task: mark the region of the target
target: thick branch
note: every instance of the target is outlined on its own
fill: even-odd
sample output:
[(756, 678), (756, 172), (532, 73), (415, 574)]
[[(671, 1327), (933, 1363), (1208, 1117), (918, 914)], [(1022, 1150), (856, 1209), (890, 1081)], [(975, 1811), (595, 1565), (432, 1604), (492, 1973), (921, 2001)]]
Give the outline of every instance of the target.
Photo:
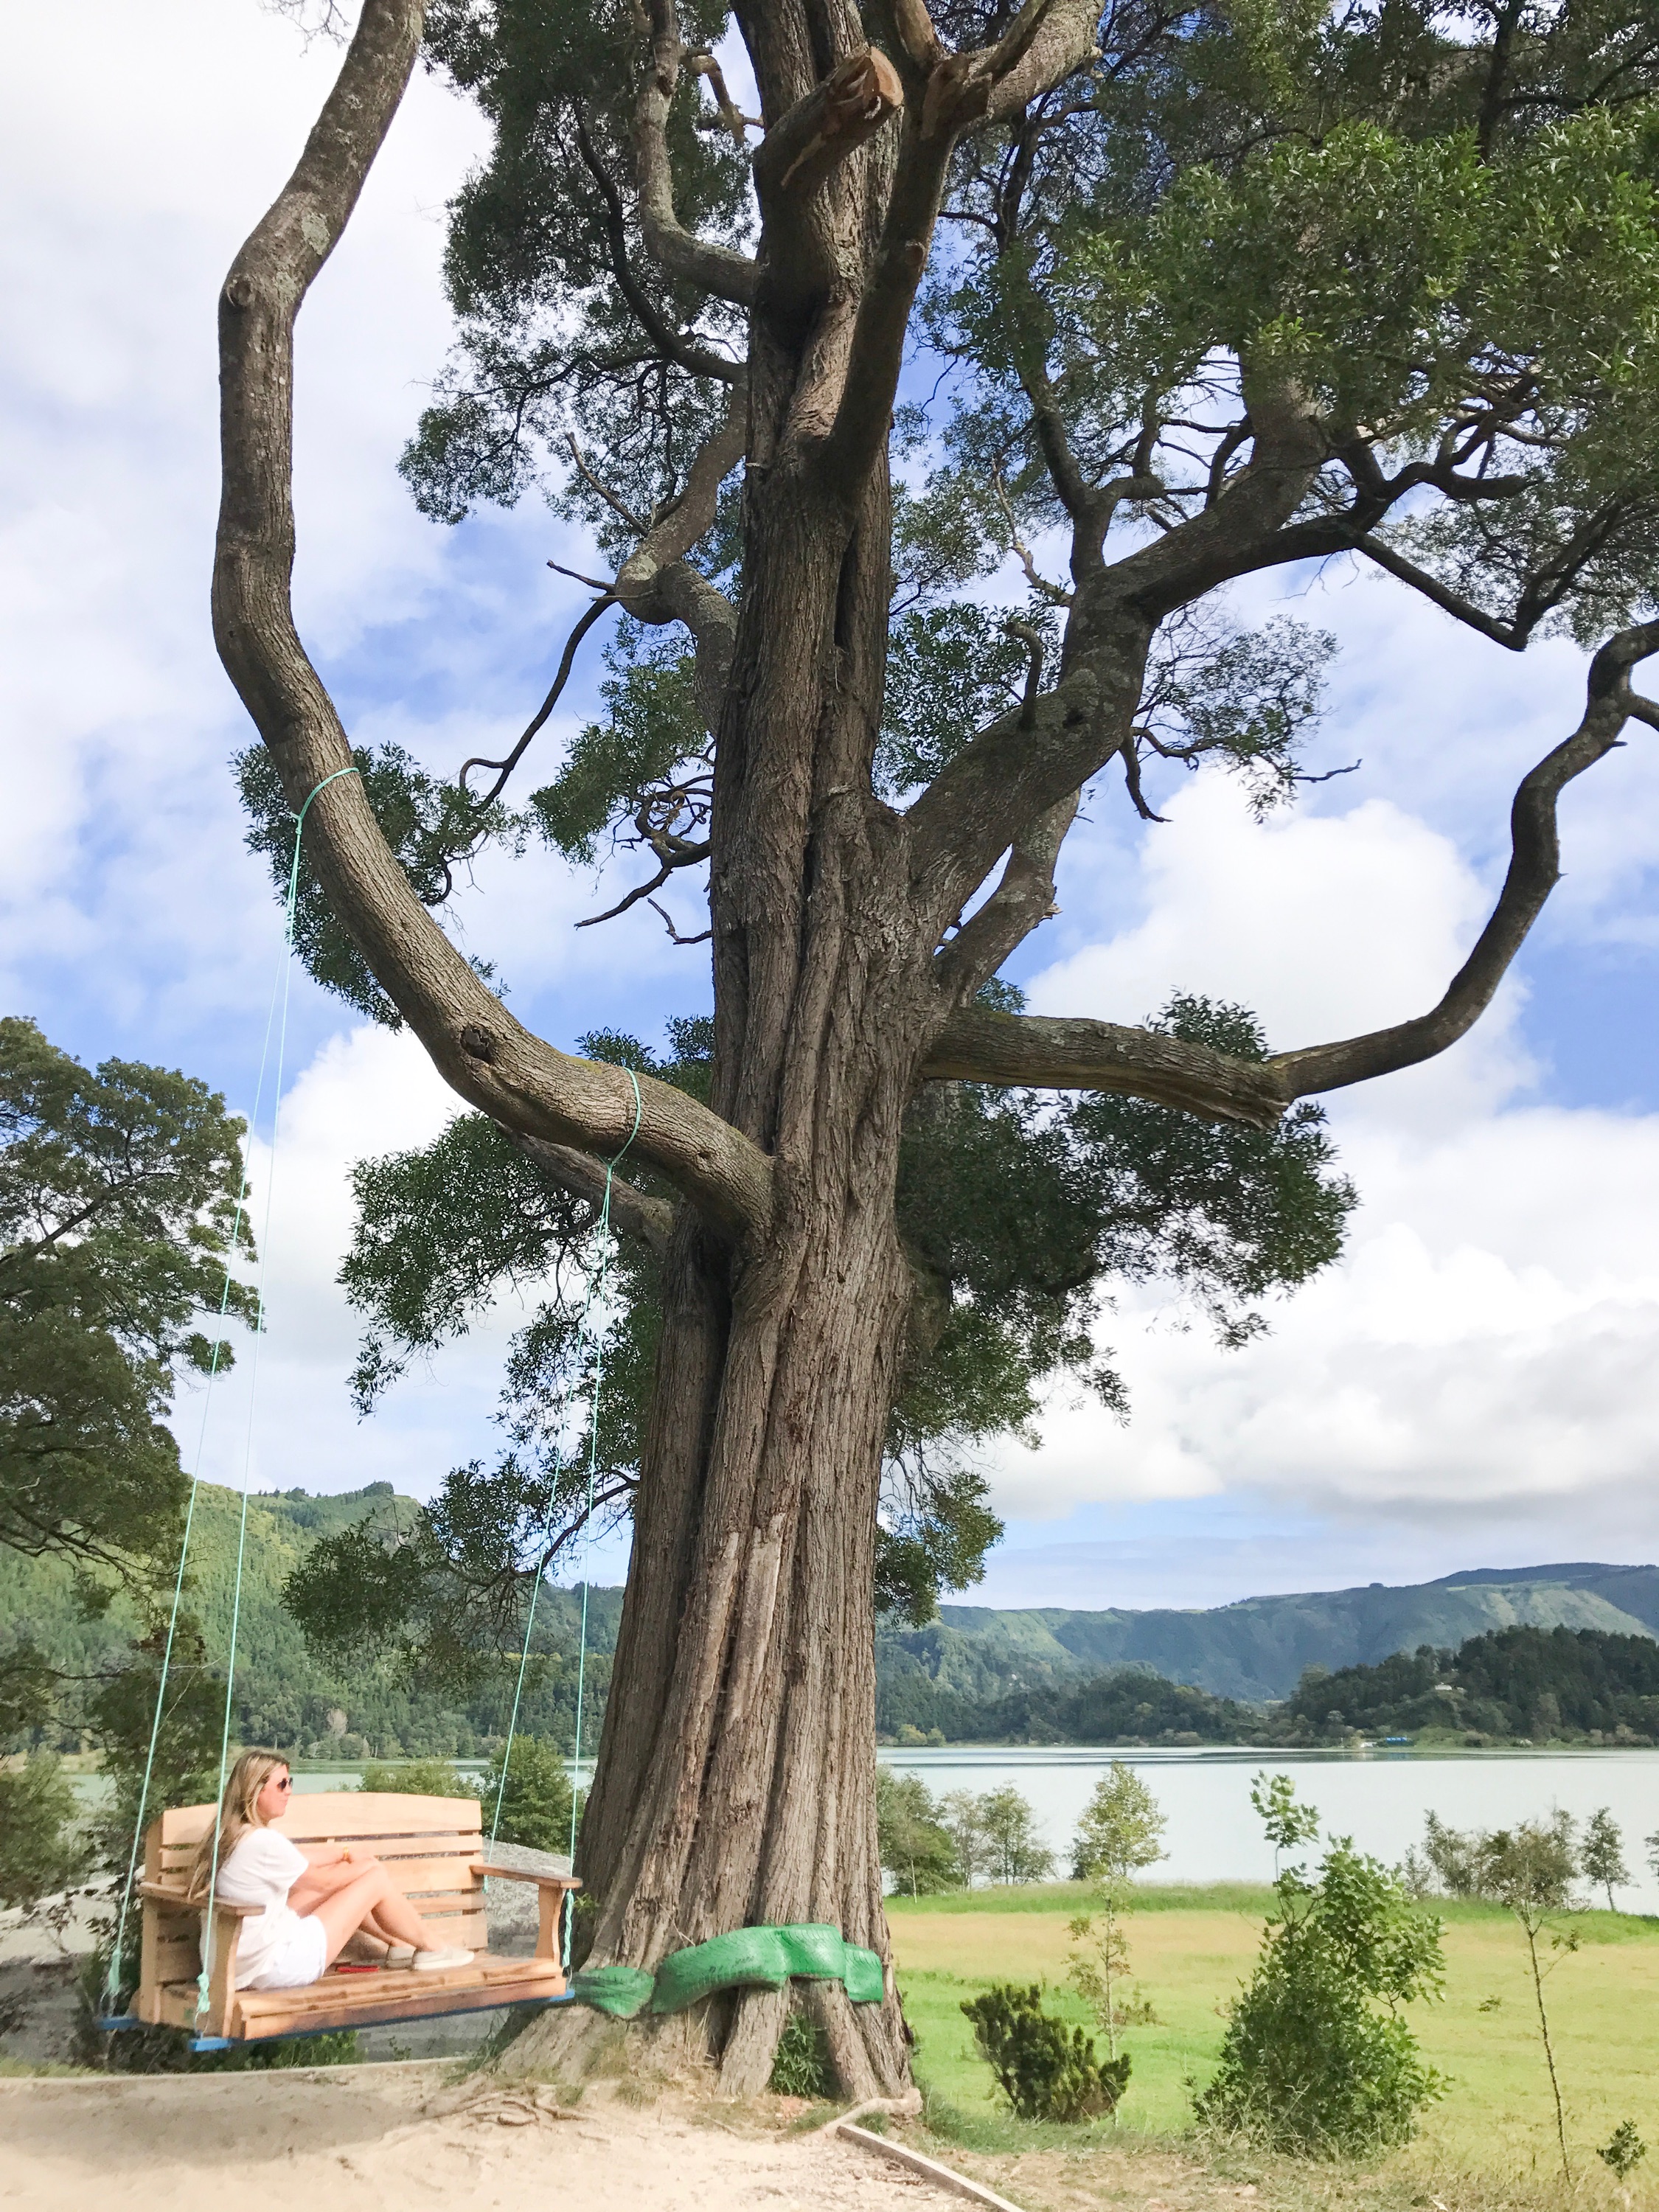
[(1576, 731), (1522, 780), (1511, 811), (1512, 857), (1502, 894), (1472, 953), (1435, 1009), (1423, 1017), (1364, 1036), (1249, 1062), (1152, 1032), (1091, 1020), (1012, 1016), (970, 1005), (948, 1018), (924, 1066), (925, 1077), (1046, 1088), (1096, 1089), (1141, 1097), (1213, 1119), (1270, 1128), (1287, 1105), (1302, 1097), (1365, 1081), (1434, 1057), (1462, 1037), (1488, 1006), (1559, 875), (1556, 802), (1565, 786), (1617, 746), (1626, 720), (1634, 718), (1659, 728), (1659, 706), (1632, 692), (1631, 669), (1659, 650), (1659, 621), (1627, 629), (1607, 642), (1591, 663), (1585, 715)]
[(711, 734), (718, 725), (736, 634), (736, 612), (727, 598), (684, 557), (714, 523), (720, 486), (744, 457), (747, 437), (747, 379), (732, 386), (723, 422), (696, 456), (678, 499), (662, 514), (621, 568), (613, 587), (629, 615), (651, 626), (681, 621), (691, 633), (696, 652), (696, 680), (700, 711)]
[(1101, 1091), (1138, 1097), (1215, 1120), (1268, 1129), (1277, 1125), (1287, 1100), (1268, 1063), (1255, 1063), (1146, 1030), (1093, 1020), (1006, 1014), (970, 1004), (950, 1018), (926, 1060), (923, 1073), (928, 1080), (958, 1079), (995, 1085)]
[(843, 60), (788, 110), (768, 132), (754, 159), (755, 187), (771, 227), (791, 202), (803, 205), (814, 197), (836, 167), (889, 122), (902, 105), (902, 87), (891, 62), (879, 49), (868, 48)]
[[(212, 590), (215, 633), (222, 659), (268, 748), (295, 813), (325, 780), (351, 766), (350, 750), (333, 705), (296, 635), (289, 593), (295, 544), (291, 489), (293, 325), (307, 289), (340, 236), (408, 82), (422, 32), (423, 0), (366, 0), (344, 65), (293, 176), (238, 256), (219, 299), (223, 483)], [(634, 1089), (623, 1071), (560, 1053), (522, 1028), (494, 997), (420, 902), (377, 823), (358, 776), (345, 775), (319, 793), (305, 815), (305, 845), (331, 905), (451, 1086), (504, 1127), (585, 1151), (616, 1152), (634, 1124)], [(761, 1150), (696, 1102), (662, 1082), (644, 1077), (636, 1152), (728, 1231), (758, 1234), (769, 1217), (770, 1164)]]
[(620, 192), (605, 167), (580, 114), (574, 124), (578, 149), (605, 204), (605, 224), (612, 273), (623, 298), (648, 338), (664, 356), (692, 374), (733, 383), (744, 377), (744, 365), (714, 351), (678, 330), (657, 307), (635, 277), (629, 255), (625, 213)]
[(1659, 650), (1659, 623), (1634, 626), (1615, 635), (1596, 655), (1589, 675), (1587, 709), (1577, 730), (1528, 773), (1516, 791), (1511, 811), (1511, 859), (1500, 896), (1473, 951), (1437, 1006), (1425, 1016), (1354, 1038), (1276, 1055), (1268, 1064), (1286, 1100), (1363, 1081), (1436, 1057), (1466, 1034), (1492, 1000), (1560, 874), (1556, 807), (1561, 790), (1617, 746), (1625, 722), (1633, 715), (1646, 721), (1653, 710), (1631, 691), (1630, 672), (1636, 664)]
[(1076, 816), (1082, 794), (1074, 792), (1040, 817), (1012, 847), (998, 887), (935, 958), (935, 976), (942, 990), (959, 1001), (966, 1000), (999, 970), (1012, 953), (1042, 922), (1055, 915), (1055, 871), (1060, 850)]
[[(556, 1187), (599, 1207), (606, 1190), (605, 1164), (588, 1154), (508, 1128), (503, 1132), (515, 1148)], [(665, 1254), (674, 1210), (669, 1201), (650, 1197), (613, 1173), (610, 1186), (611, 1224), (619, 1235), (642, 1242), (659, 1259)]]
[(702, 240), (682, 226), (675, 211), (666, 126), (684, 52), (673, 0), (650, 0), (649, 25), (652, 54), (635, 104), (633, 137), (641, 230), (648, 250), (665, 270), (720, 298), (744, 307), (752, 305), (756, 283), (756, 264), (732, 248)]

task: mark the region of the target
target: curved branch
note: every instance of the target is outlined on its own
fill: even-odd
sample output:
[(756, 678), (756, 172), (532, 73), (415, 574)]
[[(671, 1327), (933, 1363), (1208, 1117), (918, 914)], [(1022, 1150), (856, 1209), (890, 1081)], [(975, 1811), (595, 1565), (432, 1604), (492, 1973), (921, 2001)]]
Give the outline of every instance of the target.
[(647, 337), (663, 356), (691, 374), (731, 383), (739, 380), (744, 373), (743, 364), (715, 352), (676, 329), (650, 299), (635, 276), (629, 256), (625, 213), (621, 194), (606, 169), (578, 110), (574, 121), (578, 149), (605, 202), (606, 231), (612, 273), (626, 302)]
[[(607, 1177), (605, 1164), (590, 1154), (507, 1128), (502, 1131), (511, 1144), (557, 1188), (598, 1207), (603, 1201)], [(614, 1173), (610, 1178), (611, 1221), (619, 1235), (642, 1242), (659, 1259), (665, 1254), (674, 1210), (671, 1202), (647, 1195)]]
[(1652, 708), (1631, 690), (1630, 670), (1659, 649), (1659, 622), (1630, 627), (1606, 643), (1591, 663), (1585, 713), (1577, 730), (1522, 778), (1511, 807), (1511, 859), (1499, 898), (1472, 952), (1437, 1006), (1421, 1017), (1357, 1037), (1275, 1055), (1268, 1063), (1286, 1099), (1363, 1082), (1436, 1056), (1465, 1035), (1492, 1000), (1560, 874), (1556, 806), (1561, 790), (1616, 747), (1627, 719), (1648, 720)]
[(474, 756), (463, 763), (457, 780), (463, 793), (467, 794), (466, 780), (468, 772), (474, 765), (500, 771), (491, 789), (476, 803), (481, 813), (497, 799), (523, 754), (549, 718), (569, 677), (577, 647), (600, 616), (617, 602), (617, 594), (607, 591), (596, 599), (578, 620), (568, 637), (554, 681), (538, 711), (507, 757), (496, 761)]
[(641, 231), (647, 249), (666, 271), (733, 304), (747, 307), (753, 303), (757, 274), (754, 261), (731, 248), (706, 241), (683, 228), (675, 211), (666, 126), (684, 52), (673, 0), (649, 0), (649, 25), (652, 54), (635, 104), (633, 137)]
[[(366, 0), (344, 64), (293, 175), (238, 255), (219, 298), (222, 488), (214, 568), (213, 618), (219, 655), (270, 752), (295, 814), (325, 780), (351, 765), (350, 750), (333, 703), (306, 653), (294, 623), (289, 587), (295, 543), (292, 500), (293, 324), (309, 286), (340, 237), (403, 95), (420, 46), (423, 0)], [(329, 903), (447, 1081), (503, 1127), (588, 1152), (615, 1153), (635, 1122), (634, 1090), (624, 1071), (561, 1053), (524, 1029), (495, 998), (422, 904), (384, 836), (357, 776), (340, 776), (305, 812), (305, 844)], [(635, 1151), (726, 1231), (745, 1237), (763, 1232), (770, 1216), (771, 1165), (761, 1149), (696, 1102), (657, 1079), (643, 1077)]]
[(1562, 789), (1618, 745), (1625, 722), (1634, 718), (1659, 729), (1659, 706), (1632, 690), (1631, 669), (1659, 650), (1659, 620), (1617, 633), (1596, 654), (1589, 672), (1586, 712), (1577, 730), (1522, 778), (1511, 809), (1512, 857), (1502, 893), (1475, 946), (1437, 1006), (1422, 1017), (1360, 1036), (1248, 1061), (1151, 1031), (1097, 1021), (1009, 1015), (969, 1005), (948, 1018), (923, 1065), (924, 1077), (1036, 1087), (1092, 1089), (1137, 1096), (1212, 1119), (1270, 1128), (1295, 1098), (1374, 1079), (1436, 1056), (1463, 1036), (1489, 1004), (1560, 874), (1556, 805)]
[(679, 854), (661, 857), (659, 872), (647, 882), (631, 890), (611, 909), (577, 922), (574, 927), (586, 928), (617, 918), (641, 900), (650, 900), (650, 895), (663, 886), (672, 873), (681, 867), (693, 865), (709, 857), (712, 848), (710, 843), (703, 842)]
[(1251, 1062), (1145, 1029), (1099, 1021), (1008, 1014), (971, 1004), (951, 1016), (926, 1059), (922, 1073), (926, 1080), (958, 1080), (1036, 1088), (1084, 1089), (1130, 1095), (1182, 1109), (1209, 1120), (1272, 1129), (1283, 1114), (1286, 1098), (1267, 1063)]

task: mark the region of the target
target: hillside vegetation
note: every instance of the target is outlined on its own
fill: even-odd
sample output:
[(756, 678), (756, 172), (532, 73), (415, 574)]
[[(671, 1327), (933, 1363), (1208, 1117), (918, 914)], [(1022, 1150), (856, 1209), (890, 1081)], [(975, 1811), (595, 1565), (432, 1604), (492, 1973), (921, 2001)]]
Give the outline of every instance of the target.
[[(949, 1607), (926, 1629), (886, 1615), (878, 1626), (878, 1729), (887, 1741), (1301, 1744), (1425, 1731), (1483, 1740), (1659, 1740), (1659, 1570), (1584, 1565), (1469, 1574), (1429, 1585), (1255, 1599), (1200, 1613), (1094, 1613)], [(237, 1732), (313, 1759), (483, 1756), (505, 1730), (512, 1686), (504, 1674), (467, 1698), (447, 1698), (422, 1688), (392, 1653), (376, 1663), (334, 1669), (313, 1656), (282, 1601), (283, 1584), (314, 1541), (371, 1514), (386, 1522), (415, 1509), (384, 1483), (334, 1496), (269, 1492), (251, 1499), (238, 1665)], [(0, 1651), (27, 1635), (65, 1674), (90, 1680), (126, 1655), (136, 1620), (119, 1597), (100, 1619), (78, 1607), (68, 1566), (0, 1550)], [(527, 1734), (568, 1744), (573, 1731), (580, 1593), (550, 1589), (538, 1610), (537, 1654), (520, 1721)], [(239, 1498), (204, 1485), (192, 1545), (191, 1603), (203, 1625), (210, 1663), (221, 1664), (228, 1638)], [(586, 1733), (592, 1741), (603, 1711), (623, 1593), (595, 1589), (590, 1601)], [(77, 1742), (72, 1702), (61, 1746)]]
[[(374, 1511), (385, 1514), (405, 1506), (384, 1483), (327, 1498), (295, 1492), (254, 1496), (250, 1501), (238, 1648), (236, 1729), (244, 1741), (268, 1743), (312, 1759), (480, 1755), (505, 1731), (513, 1685), (503, 1678), (466, 1700), (451, 1701), (421, 1688), (391, 1655), (379, 1663), (334, 1670), (314, 1659), (282, 1601), (282, 1585), (313, 1541)], [(88, 1619), (76, 1603), (68, 1567), (0, 1549), (0, 1646), (27, 1633), (66, 1674), (92, 1679), (128, 1656), (136, 1617), (118, 1595), (101, 1618)], [(202, 1624), (210, 1664), (222, 1667), (228, 1645), (240, 1498), (226, 1489), (203, 1485), (191, 1540), (190, 1604)], [(539, 1607), (535, 1642), (541, 1662), (527, 1679), (520, 1725), (526, 1734), (567, 1742), (573, 1730), (580, 1596), (550, 1589)], [(591, 1595), (587, 1686), (590, 1723), (602, 1710), (622, 1593), (596, 1589)], [(69, 1723), (58, 1741), (66, 1749), (76, 1743), (71, 1701)]]
[(1423, 1645), (1450, 1650), (1488, 1632), (1519, 1626), (1596, 1630), (1616, 1635), (1659, 1635), (1659, 1568), (1582, 1563), (1463, 1572), (1425, 1584), (1255, 1597), (1215, 1608), (1082, 1611), (943, 1606), (937, 1621), (917, 1631), (890, 1619), (879, 1633), (886, 1674), (920, 1673), (944, 1690), (979, 1700), (1136, 1665), (1221, 1698), (1258, 1704), (1290, 1698), (1309, 1666), (1334, 1670), (1370, 1664)]

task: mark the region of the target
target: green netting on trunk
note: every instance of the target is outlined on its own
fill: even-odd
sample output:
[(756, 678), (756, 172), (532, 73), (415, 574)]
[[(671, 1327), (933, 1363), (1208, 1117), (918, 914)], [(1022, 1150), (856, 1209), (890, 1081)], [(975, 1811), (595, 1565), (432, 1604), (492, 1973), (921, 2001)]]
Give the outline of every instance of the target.
[(648, 2007), (658, 2014), (675, 2013), (722, 1988), (757, 1985), (778, 1988), (792, 1978), (841, 1980), (853, 2002), (880, 2002), (884, 1994), (884, 1966), (875, 1952), (846, 1942), (837, 1929), (826, 1924), (748, 1927), (669, 1954), (654, 1976), (640, 1969), (614, 1966), (577, 1973), (571, 1983), (574, 1997), (617, 2017), (631, 2018)]

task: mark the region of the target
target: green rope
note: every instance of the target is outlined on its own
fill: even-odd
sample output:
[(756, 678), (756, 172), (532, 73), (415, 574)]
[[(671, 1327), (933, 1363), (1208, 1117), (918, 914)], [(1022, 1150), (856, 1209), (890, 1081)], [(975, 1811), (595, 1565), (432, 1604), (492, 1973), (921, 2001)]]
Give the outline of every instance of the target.
[[(242, 1176), (237, 1198), (196, 1449), (193, 1456), (190, 1490), (154, 1712), (142, 1778), (126, 1877), (121, 1889), (117, 1926), (106, 1987), (106, 2008), (112, 2010), (119, 2000), (126, 1929), (171, 1668), (193, 1524), (201, 1483), (201, 1469), (214, 1385), (218, 1374), (234, 1263), (241, 1234), (250, 1182), (250, 1155), (244, 1155)], [(280, 975), (270, 1000), (249, 1127), (250, 1133), (257, 1127), (281, 982)]]
[(270, 1143), (271, 1165), (256, 1273), (256, 1312), (249, 1385), (249, 1411), (245, 1443), (241, 1502), (233, 1592), (233, 1606), (210, 1871), (198, 1988), (198, 2019), (209, 2010), (219, 1841), (232, 1717), (245, 1556), (260, 1347), (264, 1332), (264, 1279), (269, 1245), (295, 939), (303, 823), (310, 806), (323, 788), (338, 778), (360, 773), (354, 765), (333, 772), (312, 789), (296, 815), (294, 854), (286, 902), (282, 988)]
[[(602, 1299), (611, 1258), (611, 1207), (614, 1172), (638, 1134), (642, 1117), (642, 1100), (635, 1075), (625, 1069), (634, 1090), (634, 1119), (627, 1137), (606, 1166), (605, 1187), (595, 1231), (599, 1240), (598, 1261), (590, 1272), (577, 1335), (572, 1376), (561, 1411), (561, 1425), (573, 1390), (583, 1347), (590, 1340), (590, 1318)], [(556, 1456), (551, 1480), (547, 1520), (540, 1545), (507, 1732), (490, 1837), (492, 1849), (499, 1831), (539, 1595), (553, 1533), (559, 1469)], [(595, 1334), (593, 1377), (589, 1433), (586, 1509), (584, 1522), (584, 1567), (586, 1561), (594, 1498), (599, 1412), (604, 1358), (602, 1340)], [(584, 1578), (579, 1656), (574, 1764), (580, 1765), (587, 1624), (587, 1583)], [(566, 1967), (569, 1962), (570, 1928), (567, 1899), (563, 1945)], [(574, 1865), (576, 1832), (575, 1791), (573, 1784), (571, 1855)]]

